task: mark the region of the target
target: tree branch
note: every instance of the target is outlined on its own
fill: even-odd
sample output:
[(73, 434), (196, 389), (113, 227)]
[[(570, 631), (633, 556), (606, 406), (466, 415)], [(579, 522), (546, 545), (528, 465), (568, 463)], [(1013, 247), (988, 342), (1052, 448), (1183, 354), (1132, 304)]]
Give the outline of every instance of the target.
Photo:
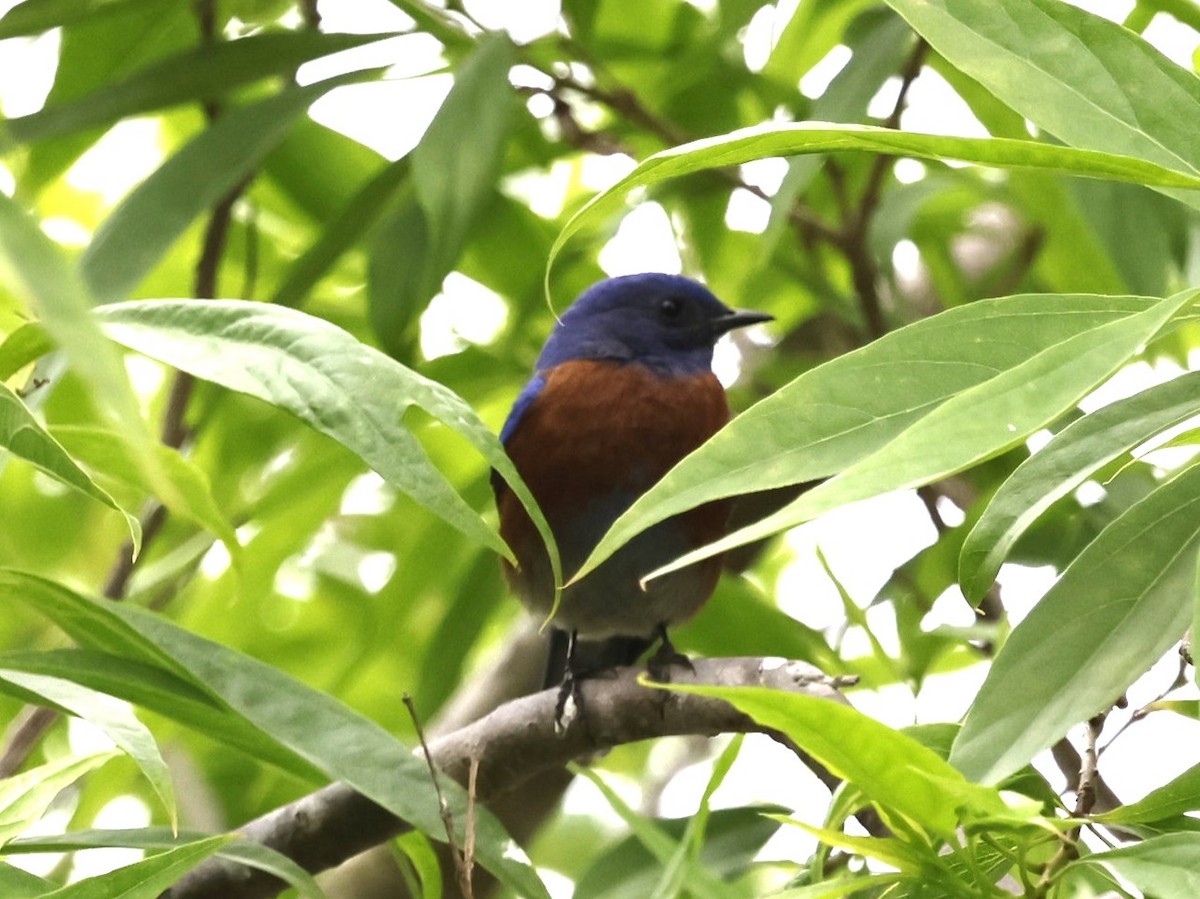
[[(771, 733), (723, 701), (648, 688), (637, 682), (642, 668), (625, 668), (610, 679), (594, 679), (583, 682), (583, 708), (562, 734), (555, 733), (554, 714), (557, 689), (547, 690), (506, 703), (487, 716), (430, 742), (429, 751), (436, 766), (460, 784), (467, 784), (473, 759), (478, 761), (477, 797), (485, 803), (577, 758), (628, 743), (665, 736), (758, 732)], [(344, 784), (337, 782), (238, 828), (239, 834), (284, 853), (310, 872), (325, 870), (412, 827)], [(837, 689), (839, 683), (806, 663), (754, 658), (696, 659), (694, 673), (675, 669), (677, 683), (729, 686), (760, 686), (847, 702)], [(163, 896), (175, 899), (259, 899), (276, 895), (286, 886), (274, 876), (222, 859), (210, 859), (195, 869)]]

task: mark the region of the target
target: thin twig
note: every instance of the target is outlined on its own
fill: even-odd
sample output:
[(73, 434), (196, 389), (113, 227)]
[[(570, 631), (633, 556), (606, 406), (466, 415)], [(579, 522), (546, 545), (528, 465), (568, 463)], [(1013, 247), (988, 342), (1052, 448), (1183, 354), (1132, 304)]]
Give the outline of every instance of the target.
[[(415, 705), (410, 695), (406, 692), (402, 698), (414, 724), (420, 745), (430, 773), (430, 777), (438, 800), (440, 814), (449, 844), (460, 889), (468, 899), (472, 899), (473, 893), (470, 874), (464, 850), (458, 846), (452, 814), (442, 790), (438, 771), (433, 761)], [(478, 761), (475, 757), (471, 759), (472, 768), (477, 775)], [(473, 853), (473, 841), (468, 830), (467, 838)]]
[[(853, 282), (858, 295), (868, 334), (872, 339), (882, 336), (888, 329), (883, 313), (878, 284), (878, 270), (869, 248), (868, 238), (871, 222), (881, 200), (884, 183), (894, 164), (896, 157), (882, 154), (875, 158), (853, 215), (844, 223), (842, 249), (851, 264)], [(910, 88), (920, 72), (929, 49), (928, 44), (919, 38), (901, 73), (901, 83), (894, 106), (884, 123), (885, 128), (898, 128)]]
[[(1080, 759), (1076, 784), (1076, 799), (1074, 815), (1078, 819), (1088, 816), (1095, 808), (1099, 781), (1097, 743), (1106, 718), (1108, 714), (1107, 710), (1090, 719), (1086, 726), (1084, 751)], [(1080, 857), (1079, 846), (1082, 830), (1082, 824), (1063, 834), (1062, 844), (1045, 868), (1039, 882), (1037, 896), (1046, 895), (1063, 867)]]

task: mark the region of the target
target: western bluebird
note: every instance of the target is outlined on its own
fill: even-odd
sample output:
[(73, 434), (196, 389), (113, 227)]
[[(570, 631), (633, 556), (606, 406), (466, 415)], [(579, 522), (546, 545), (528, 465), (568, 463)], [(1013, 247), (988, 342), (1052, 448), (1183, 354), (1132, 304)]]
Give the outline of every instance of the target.
[[(728, 421), (729, 412), (724, 390), (711, 369), (714, 344), (726, 331), (772, 319), (768, 314), (730, 310), (702, 285), (682, 277), (663, 274), (638, 274), (605, 280), (588, 289), (566, 310), (541, 351), (533, 377), (518, 396), (501, 431), (501, 441), (542, 510), (556, 539), (565, 576), (577, 570), (615, 519), (683, 457), (706, 441)], [(650, 582), (643, 591), (638, 582), (644, 575), (696, 547), (725, 535), (729, 504), (719, 500), (693, 509), (646, 529), (580, 581), (566, 588), (553, 623), (569, 635), (558, 717), (583, 667), (575, 638), (603, 642), (597, 665), (629, 664), (658, 637), (663, 643), (651, 661), (651, 673), (661, 680), (671, 662), (688, 662), (671, 647), (665, 628), (690, 618), (709, 599), (719, 576), (720, 558), (710, 558)], [(519, 500), (497, 476), (493, 478), (502, 534), (517, 558), (518, 568), (504, 562), (505, 573), (516, 594), (536, 616), (547, 616), (554, 600), (554, 579), (543, 542)]]

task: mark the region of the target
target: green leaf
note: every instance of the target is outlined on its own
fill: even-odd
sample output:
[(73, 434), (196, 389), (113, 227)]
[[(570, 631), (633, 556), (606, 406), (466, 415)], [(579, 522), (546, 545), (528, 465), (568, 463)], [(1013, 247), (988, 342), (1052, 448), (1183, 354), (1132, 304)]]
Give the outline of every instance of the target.
[(723, 782), (739, 753), (744, 740), (744, 734), (736, 734), (713, 764), (713, 769), (702, 795), (696, 814), (689, 818), (687, 826), (671, 857), (662, 870), (658, 881), (651, 894), (651, 899), (671, 899), (682, 892), (690, 869), (695, 867), (706, 839), (706, 832), (711, 813), (710, 803), (713, 794)]
[(23, 368), (53, 349), (53, 343), (46, 331), (37, 322), (29, 322), (19, 327), (6, 337), (0, 347), (0, 380), (6, 380)]
[(859, 894), (870, 895), (867, 891), (872, 888), (889, 886), (897, 882), (899, 875), (891, 874), (852, 876), (784, 890), (771, 894), (772, 899), (832, 899)]
[[(944, 57), (1023, 116), (1070, 145), (1136, 158), (1188, 173), (1200, 172), (1200, 157), (1190, 125), (1200, 114), (1200, 84), (1193, 73), (1179, 67), (1131, 30), (1058, 0), (887, 0)], [(1167, 185), (1145, 180), (1147, 186), (1163, 187)], [(1195, 196), (1186, 197), (1194, 206)]]
[(1089, 855), (1073, 863), (1072, 867), (1087, 865), (1103, 867), (1149, 895), (1168, 897), (1200, 896), (1200, 833), (1177, 833), (1153, 837), (1139, 843)]
[[(57, 247), (21, 208), (0, 192), (0, 284), (8, 283), (16, 294), (29, 297), (42, 326), (66, 356), (73, 369), (82, 377), (95, 400), (117, 432), (125, 437), (148, 478), (163, 496), (170, 496), (173, 489), (159, 470), (154, 447), (158, 444), (143, 419), (118, 349), (104, 337), (91, 315), (92, 299), (76, 268), (68, 264)], [(140, 527), (127, 515), (135, 555), (140, 547)]]
[[(712, 544), (692, 552), (647, 575), (651, 578), (737, 545), (749, 543), (811, 519), (838, 506), (891, 491), (917, 487), (962, 470), (1009, 449), (1068, 409), (1122, 364), (1195, 297), (1191, 291), (1155, 303), (1141, 312), (1089, 327), (1081, 316), (1063, 338), (1053, 342), (1044, 332), (1038, 339), (1039, 349), (1028, 355), (1015, 355), (1013, 347), (988, 346), (979, 331), (960, 331), (947, 312), (890, 335), (875, 344), (891, 343), (889, 350), (929, 349), (926, 340), (939, 330), (943, 338), (969, 345), (952, 358), (956, 366), (980, 367), (965, 376), (928, 356), (887, 382), (884, 369), (863, 366), (867, 348), (840, 358), (858, 362), (858, 375), (832, 386), (816, 400), (818, 409), (859, 440), (857, 432), (868, 428), (891, 429), (896, 418), (908, 426), (865, 458), (854, 451), (834, 464), (844, 465), (859, 456), (837, 477), (816, 486), (779, 511)], [(762, 449), (778, 452), (778, 437), (761, 444), (762, 415), (742, 424), (743, 415), (691, 457), (707, 452), (726, 460), (722, 489), (734, 488), (728, 468), (747, 476), (746, 490), (777, 486), (785, 477), (797, 484), (818, 476), (802, 449), (812, 446), (822, 455), (832, 448), (810, 434), (785, 449), (791, 471), (763, 472)], [(679, 474), (690, 461), (686, 459), (617, 520), (575, 577), (581, 576), (664, 512), (660, 490), (692, 488), (688, 503), (699, 491)], [(806, 424), (809, 410), (777, 400), (769, 408), (797, 418), (789, 429)], [(1052, 313), (1032, 311), (1020, 330), (1051, 326)], [(1001, 300), (989, 311), (1019, 314), (1029, 298)], [(834, 365), (827, 363), (775, 394), (788, 397), (803, 380), (829, 383), (815, 374)], [(865, 409), (884, 399), (883, 416), (874, 419)], [(922, 406), (940, 394), (946, 400), (921, 416)], [(714, 478), (710, 460), (706, 480)], [(735, 457), (724, 456), (735, 445)], [(827, 423), (813, 430), (830, 430)]]
[(54, 884), (14, 866), (0, 862), (0, 894), (9, 899), (37, 899), (56, 888)]
[(632, 172), (596, 196), (566, 222), (552, 246), (546, 265), (546, 295), (550, 298), (550, 274), (553, 263), (570, 237), (586, 224), (618, 211), (631, 190), (707, 169), (729, 167), (758, 159), (837, 151), (859, 151), (933, 159), (954, 159), (989, 166), (1040, 170), (1121, 181), (1157, 187), (1200, 189), (1200, 177), (1190, 165), (1148, 160), (1125, 155), (1005, 138), (963, 138), (904, 132), (864, 125), (837, 125), (820, 122), (766, 124), (692, 142), (659, 152), (642, 161)]
[(273, 304), (295, 307), (302, 305), (312, 288), (343, 254), (353, 246), (375, 223), (399, 186), (405, 183), (410, 173), (410, 162), (406, 157), (385, 167), (365, 184), (325, 228), (314, 242), (288, 267), (286, 275), (270, 300)]
[(113, 13), (118, 13), (140, 6), (164, 5), (172, 0), (24, 0), (0, 17), (0, 40), (15, 37), (32, 35), (85, 20), (92, 20)]
[(17, 395), (0, 382), (0, 447), (31, 464), (57, 480), (121, 513), (135, 539), (140, 537), (140, 524), (135, 516), (121, 507), (111, 495), (97, 484), (75, 461), (63, 446), (45, 430)]
[[(728, 879), (737, 877), (780, 826), (769, 814), (783, 810), (776, 806), (722, 808), (712, 812), (707, 823), (703, 844), (698, 847), (699, 859), (705, 869)], [(662, 873), (663, 864), (632, 834), (602, 853), (577, 880), (573, 899), (622, 899), (628, 897), (649, 895)], [(670, 841), (683, 842), (691, 818), (656, 820), (655, 825)], [(733, 887), (734, 895), (745, 895)], [(713, 881), (713, 890), (721, 887)]]
[(304, 113), (312, 102), (336, 85), (338, 78), (303, 88), (290, 87), (267, 99), (229, 111), (172, 156), (124, 199), (100, 226), (80, 260), (81, 270), (97, 302), (118, 301), (133, 291), (193, 220), (209, 209), (249, 175), (267, 153), (284, 138), (295, 119)]
[[(151, 850), (165, 850), (204, 840), (210, 835), (195, 831), (183, 831), (175, 834), (169, 829), (150, 826), (136, 829), (76, 831), (60, 834), (20, 838), (7, 845), (4, 850), (10, 854), (21, 854), (51, 852), (72, 852), (93, 848), (127, 847)], [(236, 840), (219, 849), (216, 855), (274, 875), (298, 890), (299, 894), (310, 899), (326, 899), (326, 895), (313, 876), (291, 859), (263, 844), (247, 840)]]
[[(214, 498), (206, 475), (197, 465), (172, 448), (159, 444), (154, 447), (160, 469), (175, 489), (172, 494), (161, 498), (171, 512), (208, 530), (226, 545), (234, 562), (238, 564), (241, 549), (234, 528)], [(73, 456), (83, 461), (99, 474), (148, 493), (153, 493), (156, 487), (146, 477), (124, 440), (108, 429), (86, 426), (56, 426), (52, 433)]]
[(132, 116), (194, 100), (219, 98), (236, 87), (278, 74), (289, 78), (297, 66), (308, 60), (395, 36), (390, 34), (363, 34), (323, 33), (310, 29), (297, 31), (265, 33), (231, 41), (213, 42), (156, 62), (115, 83), (109, 84), (73, 102), (49, 106), (39, 111), (0, 123), (0, 150), (10, 149), (12, 144), (27, 143), (108, 124)]
[(97, 751), (85, 755), (61, 758), (7, 778), (0, 781), (0, 847), (21, 833), (40, 818), (60, 791), (88, 772), (102, 765), (119, 754), (112, 751)]
[(955, 741), (950, 761), (972, 779), (993, 783), (1019, 769), (1039, 751), (1055, 743), (1072, 725), (1104, 710), (1182, 634), (1191, 618), (1197, 547), (1200, 536), (1200, 466), (1193, 466), (1170, 479), (1114, 520), (1076, 557), (1051, 589), (1014, 630), (995, 659)]
[(0, 682), (6, 682), (37, 696), (54, 707), (96, 725), (138, 765), (163, 804), (173, 826), (177, 826), (178, 814), (171, 776), (152, 735), (125, 704), (70, 681), (38, 674), (0, 668)]
[(1200, 809), (1200, 763), (1181, 774), (1169, 783), (1149, 793), (1140, 800), (1120, 807), (1095, 817), (1107, 822), (1133, 824), (1153, 822)]
[(122, 642), (108, 637), (97, 639), (87, 620), (71, 620), (71, 609), (61, 602), (61, 588), (8, 576), (2, 578), (6, 596), (33, 604), (84, 646), (115, 648), (119, 642), (126, 646), (121, 654), (101, 649), (64, 649), (36, 652), (0, 652), (0, 667), (64, 679), (126, 701), (181, 724), (225, 746), (238, 750), (278, 768), (305, 783), (320, 783), (324, 779), (319, 771), (239, 716), (230, 713), (225, 703), (191, 680), (144, 661), (133, 661), (122, 656), (149, 653), (154, 647), (129, 628)]
[(1013, 544), (1043, 512), (1086, 480), (1091, 474), (1161, 431), (1200, 411), (1200, 372), (1192, 372), (1104, 407), (1065, 427), (1048, 445), (1021, 464), (999, 489), (963, 543), (960, 558), (960, 582), (965, 596), (976, 601), (986, 593)]
[(108, 334), (122, 344), (208, 380), (257, 397), (289, 411), (352, 451), (394, 486), (478, 542), (510, 558), (510, 551), (496, 530), (471, 509), (435, 467), (415, 436), (401, 423), (406, 407), (416, 405), (466, 438), (520, 495), (550, 546), (549, 529), (498, 440), (458, 395), (355, 339), (340, 328), (298, 311), (251, 302), (163, 300), (117, 304), (97, 310)]
[(505, 36), (496, 34), (483, 41), (455, 72), (454, 86), (412, 154), (412, 190), (401, 193), (393, 211), (373, 237), (368, 281), (371, 322), (382, 344), (398, 356), (403, 351), (405, 330), (436, 293), (462, 253), (469, 231), (494, 192), (503, 157), (514, 106), (514, 93), (507, 74), (516, 61), (513, 45)]
[[(225, 705), (228, 710), (332, 780), (341, 781), (434, 838), (445, 837), (438, 801), (425, 762), (382, 728), (332, 698), (293, 679), (277, 669), (198, 636), (144, 610), (117, 603), (98, 603), (35, 576), (0, 569), (0, 587), (7, 584), (37, 595), (36, 606), (82, 645), (100, 648), (125, 643), (139, 658), (180, 676)], [(476, 859), (522, 895), (547, 896), (543, 885), (522, 853), (491, 813), (476, 807)], [(455, 783), (443, 780), (441, 787), (452, 807), (461, 845), (465, 835), (467, 793)]]
[[(635, 811), (592, 769), (572, 763), (569, 768), (574, 774), (587, 778), (599, 790), (615, 812), (625, 821), (644, 853), (653, 857), (653, 867), (651, 875), (645, 878), (645, 888), (651, 891), (660, 883), (664, 868), (670, 864), (678, 848), (678, 840), (684, 839), (684, 834), (673, 835), (663, 826), (663, 822), (653, 821)], [(707, 899), (721, 899), (730, 895), (730, 888), (703, 866), (693, 864), (685, 867), (683, 875), (688, 894)], [(604, 896), (611, 888), (609, 882), (611, 871), (602, 876), (592, 878), (593, 882), (584, 889), (581, 895)], [(619, 895), (630, 895), (629, 875), (636, 872), (623, 870)], [(629, 852), (625, 851), (623, 864), (630, 864)]]
[(921, 828), (950, 839), (959, 823), (974, 813), (1003, 813), (1007, 810), (997, 791), (968, 783), (964, 776), (929, 748), (843, 704), (830, 700), (756, 687), (731, 688), (671, 685), (668, 689), (723, 699), (764, 725), (779, 730), (837, 776), (858, 786), (872, 801)]
[(235, 839), (235, 835), (219, 835), (174, 848), (106, 874), (83, 879), (46, 895), (43, 899), (155, 899), (193, 868)]
[(500, 167), (516, 97), (507, 75), (517, 60), (513, 44), (500, 33), (490, 35), (455, 71), (454, 86), (412, 154), (412, 174), (417, 199), (430, 225), (434, 245), (440, 252), (442, 263), (451, 264), (456, 256), (481, 206), (491, 196)]

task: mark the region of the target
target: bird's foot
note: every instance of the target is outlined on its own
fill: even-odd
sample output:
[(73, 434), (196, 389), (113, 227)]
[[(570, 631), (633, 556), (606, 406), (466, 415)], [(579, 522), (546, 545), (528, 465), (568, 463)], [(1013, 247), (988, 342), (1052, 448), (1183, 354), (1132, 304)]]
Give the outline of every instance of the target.
[(693, 673), (695, 669), (689, 657), (677, 650), (673, 645), (668, 636), (665, 624), (660, 624), (657, 629), (657, 635), (660, 642), (659, 647), (652, 656), (647, 659), (647, 671), (651, 679), (660, 683), (671, 683), (671, 668), (675, 666), (682, 667)]

